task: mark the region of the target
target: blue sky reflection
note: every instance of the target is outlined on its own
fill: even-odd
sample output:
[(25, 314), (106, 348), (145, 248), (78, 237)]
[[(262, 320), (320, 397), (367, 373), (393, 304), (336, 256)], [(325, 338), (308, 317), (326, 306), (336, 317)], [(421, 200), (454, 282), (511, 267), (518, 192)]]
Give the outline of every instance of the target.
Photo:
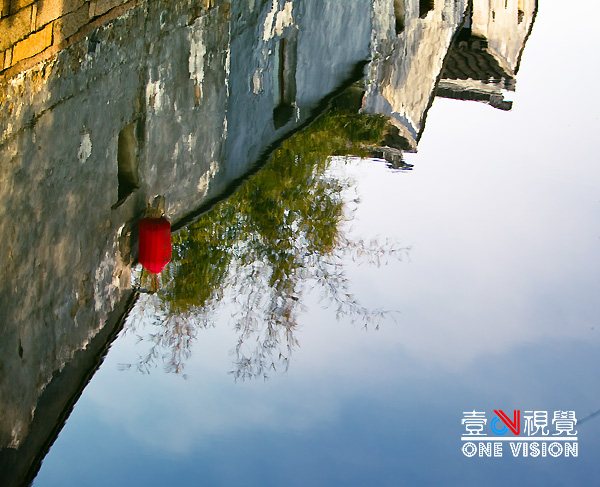
[[(505, 114), (482, 104), (437, 99), (432, 107), (418, 154), (406, 157), (416, 168), (409, 173), (392, 172), (378, 161), (352, 161), (341, 169), (357, 181), (361, 202), (351, 226), (355, 235), (395, 239), (412, 248), (408, 258), (377, 269), (348, 262), (347, 271), (358, 299), (365, 306), (400, 310), (397, 320), (383, 321), (378, 331), (335, 319), (332, 311), (320, 308), (317, 295), (309, 298), (310, 313), (300, 316), (299, 342), (288, 372), (265, 381), (234, 382), (230, 374), (235, 333), (227, 325), (227, 311), (216, 326), (200, 332), (187, 368), (188, 380), (157, 370), (147, 376), (117, 369), (137, 355), (134, 336), (119, 337), (103, 366), (84, 393), (45, 462), (34, 485), (259, 485), (263, 486), (374, 485), (588, 485), (598, 476), (600, 421), (592, 420), (579, 427), (579, 458), (466, 458), (461, 454), (462, 411), (504, 409), (575, 410), (580, 419), (600, 409), (597, 380), (600, 369), (600, 172), (594, 142), (599, 127), (598, 100), (579, 87), (581, 79), (598, 79), (598, 65), (581, 60), (597, 43), (597, 30), (563, 18), (562, 2), (543, 3), (523, 58), (513, 110)], [(570, 36), (588, 35), (589, 42), (577, 41), (582, 51), (579, 58), (564, 49)], [(560, 73), (548, 79), (547, 72), (559, 70), (556, 59), (560, 52)]]

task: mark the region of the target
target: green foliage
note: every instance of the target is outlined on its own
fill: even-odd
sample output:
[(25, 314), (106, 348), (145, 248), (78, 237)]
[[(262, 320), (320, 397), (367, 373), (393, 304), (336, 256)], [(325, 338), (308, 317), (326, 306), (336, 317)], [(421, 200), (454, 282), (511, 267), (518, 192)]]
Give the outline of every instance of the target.
[(331, 155), (367, 156), (369, 146), (381, 143), (387, 123), (383, 116), (355, 114), (333, 109), (305, 130), (286, 140), (263, 169), (247, 181), (233, 196), (217, 205), (193, 224), (174, 236), (172, 261), (163, 273), (163, 284), (158, 294), (162, 302), (158, 332), (152, 335), (154, 346), (146, 360), (159, 356), (155, 349), (167, 343), (177, 344), (168, 363), (168, 370), (180, 371), (177, 359), (190, 355), (180, 347), (192, 341), (169, 336), (186, 329), (186, 338), (193, 334), (185, 324), (214, 309), (228, 287), (235, 289), (237, 296), (243, 296), (235, 320), (238, 333), (236, 378), (264, 376), (279, 363), (285, 365), (296, 342), (294, 331), (305, 284), (311, 280), (320, 286), (328, 300), (336, 304), (338, 315), (348, 315), (369, 321), (381, 312), (368, 310), (357, 303), (347, 289), (348, 285), (340, 263), (342, 254), (350, 252), (355, 257), (390, 255), (399, 249), (370, 248), (361, 241), (352, 243), (343, 235), (341, 223), (348, 218), (342, 193), (350, 184), (328, 173)]
[(219, 298), (233, 260), (243, 265), (266, 260), (271, 270), (270, 285), (274, 287), (292, 277), (298, 265), (299, 240), (305, 242), (308, 252), (323, 255), (331, 253), (339, 243), (339, 225), (343, 218), (342, 183), (332, 178), (324, 177), (331, 155), (366, 155), (368, 145), (373, 145), (383, 140), (386, 118), (380, 115), (364, 115), (332, 110), (320, 118), (307, 129), (284, 142), (267, 165), (230, 198), (218, 205), (176, 236), (173, 243), (173, 263), (165, 273), (167, 284), (160, 292), (173, 312), (182, 312), (194, 307), (202, 307)]

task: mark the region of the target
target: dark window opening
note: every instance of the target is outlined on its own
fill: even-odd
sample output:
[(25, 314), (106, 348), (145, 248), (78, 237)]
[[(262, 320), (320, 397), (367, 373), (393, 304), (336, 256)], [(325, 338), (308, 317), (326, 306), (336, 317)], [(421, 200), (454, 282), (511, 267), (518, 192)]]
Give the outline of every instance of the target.
[(136, 123), (132, 122), (120, 131), (118, 139), (118, 151), (117, 155), (118, 163), (118, 204), (125, 200), (134, 190), (138, 188), (138, 145), (135, 131)]
[(286, 38), (282, 38), (278, 43), (276, 49), (275, 84), (275, 107), (273, 113), (274, 128), (278, 129), (286, 124), (292, 117), (294, 113), (294, 106), (296, 99), (296, 76), (297, 54), (297, 34), (294, 29)]
[(434, 0), (420, 0), (419, 3), (419, 16), (420, 18), (424, 18), (428, 13), (430, 11), (434, 9)]
[(517, 19), (519, 24), (523, 22), (524, 16), (524, 2), (523, 0), (519, 0), (518, 3), (518, 14)]
[(400, 34), (405, 28), (405, 0), (394, 0), (394, 5), (395, 25), (396, 35)]
[(465, 15), (464, 23), (462, 27), (458, 33), (456, 39), (457, 44), (462, 41), (467, 41), (467, 42), (471, 39), (472, 31), (472, 12), (470, 8)]

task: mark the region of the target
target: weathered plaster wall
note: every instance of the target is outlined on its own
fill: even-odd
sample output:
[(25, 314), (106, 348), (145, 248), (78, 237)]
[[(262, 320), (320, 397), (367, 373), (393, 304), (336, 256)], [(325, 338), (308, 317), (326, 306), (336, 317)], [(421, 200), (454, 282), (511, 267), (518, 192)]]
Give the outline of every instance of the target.
[(432, 10), (420, 17), (419, 1), (407, 0), (403, 2), (403, 13), (404, 25), (401, 31), (397, 31), (396, 17), (398, 13), (398, 5), (394, 6), (394, 0), (375, 0), (374, 21), (377, 26), (374, 30), (373, 49), (373, 61), (370, 66), (363, 108), (367, 113), (381, 113), (391, 116), (393, 122), (414, 151), (422, 131), (427, 110), (435, 93), (436, 84), (440, 76), (445, 56), (450, 46), (453, 37), (463, 20), (467, 4), (466, 0), (457, 1), (435, 2)]
[(515, 75), (525, 39), (531, 28), (537, 8), (537, 0), (473, 0), (472, 34), (487, 39), (489, 48), (495, 53), (498, 60), (510, 72)]
[[(0, 310), (0, 446), (16, 449), (27, 435), (38, 399), (46, 386), (104, 326), (112, 310), (131, 295), (128, 253), (120, 254), (121, 238), (156, 194), (165, 194), (168, 202), (167, 210), (174, 219), (207, 196), (211, 174), (217, 171), (226, 111), (227, 54), (229, 41), (228, 2), (221, 2), (206, 11), (202, 2), (157, 2), (137, 6), (52, 59), (3, 82), (0, 101), (0, 231), (4, 244), (1, 261)], [(135, 128), (139, 188), (118, 207), (118, 133), (133, 122)], [(190, 65), (191, 44), (202, 44), (205, 50)], [(197, 97), (195, 87), (200, 69), (204, 74), (205, 89)]]
[[(247, 168), (249, 161), (256, 160), (268, 146), (307, 121), (324, 98), (352, 76), (358, 63), (367, 61), (370, 55), (369, 46), (371, 31), (371, 0), (332, 0), (324, 2), (281, 0), (257, 5), (251, 10), (240, 11), (239, 6), (233, 6), (232, 17), (254, 27), (232, 31), (231, 50), (231, 70), (229, 82), (229, 105), (227, 117), (227, 130), (226, 153), (228, 177), (239, 177)], [(282, 41), (295, 44), (297, 55), (294, 63), (296, 91), (293, 107), (293, 114), (288, 122), (279, 127), (274, 126), (273, 112), (277, 105), (278, 77), (278, 46)]]

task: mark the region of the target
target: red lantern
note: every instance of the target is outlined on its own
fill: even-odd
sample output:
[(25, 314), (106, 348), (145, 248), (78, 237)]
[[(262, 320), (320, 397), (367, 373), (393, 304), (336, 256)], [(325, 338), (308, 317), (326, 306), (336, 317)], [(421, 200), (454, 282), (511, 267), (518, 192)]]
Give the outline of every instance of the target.
[(171, 227), (169, 221), (163, 217), (158, 218), (145, 218), (139, 221), (139, 262), (149, 271), (156, 274), (160, 273), (171, 259)]

